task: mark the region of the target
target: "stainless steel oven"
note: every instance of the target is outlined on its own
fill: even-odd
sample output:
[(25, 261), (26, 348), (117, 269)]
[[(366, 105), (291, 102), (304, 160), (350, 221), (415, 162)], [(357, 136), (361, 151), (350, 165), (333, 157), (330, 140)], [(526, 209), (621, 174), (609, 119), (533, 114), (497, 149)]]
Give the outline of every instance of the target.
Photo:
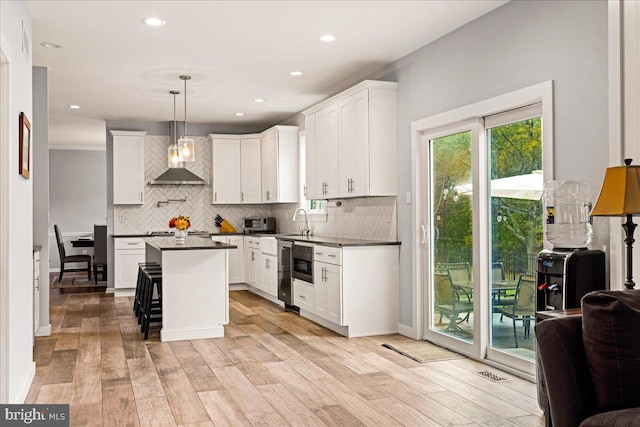
[(313, 284), (313, 245), (307, 245), (302, 243), (294, 242), (292, 249), (292, 277), (308, 283)]
[(286, 241), (278, 240), (278, 299), (282, 301), (287, 305), (293, 305), (293, 297), (292, 274), (291, 270), (292, 242)]

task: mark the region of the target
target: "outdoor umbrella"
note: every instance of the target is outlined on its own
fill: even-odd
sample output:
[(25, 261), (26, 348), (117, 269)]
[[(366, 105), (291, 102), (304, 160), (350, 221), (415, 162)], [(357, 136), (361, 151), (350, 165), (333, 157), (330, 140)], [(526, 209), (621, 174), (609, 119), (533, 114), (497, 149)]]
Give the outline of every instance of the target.
[[(492, 197), (532, 200), (540, 200), (543, 193), (543, 176), (542, 171), (536, 170), (529, 174), (511, 176), (492, 180), (490, 184), (491, 194)], [(472, 195), (472, 183), (456, 185), (455, 189), (459, 195)]]

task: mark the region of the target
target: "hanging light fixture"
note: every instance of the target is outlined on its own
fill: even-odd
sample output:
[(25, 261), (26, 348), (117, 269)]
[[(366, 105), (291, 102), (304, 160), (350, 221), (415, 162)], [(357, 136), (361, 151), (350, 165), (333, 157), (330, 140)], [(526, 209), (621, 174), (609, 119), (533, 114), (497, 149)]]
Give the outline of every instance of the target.
[(184, 135), (178, 141), (178, 147), (180, 151), (180, 155), (184, 162), (195, 162), (195, 144), (193, 139), (187, 136), (187, 103), (186, 90), (187, 80), (191, 80), (191, 76), (187, 75), (181, 75), (180, 79), (184, 81), (185, 88), (184, 90), (185, 102), (184, 107), (185, 111), (184, 118), (185, 125)]
[(183, 159), (181, 155), (177, 141), (176, 118), (176, 95), (180, 94), (180, 91), (172, 90), (168, 92), (173, 95), (174, 108), (173, 131), (173, 136), (170, 140), (168, 148), (168, 154), (167, 159), (169, 168), (183, 167)]

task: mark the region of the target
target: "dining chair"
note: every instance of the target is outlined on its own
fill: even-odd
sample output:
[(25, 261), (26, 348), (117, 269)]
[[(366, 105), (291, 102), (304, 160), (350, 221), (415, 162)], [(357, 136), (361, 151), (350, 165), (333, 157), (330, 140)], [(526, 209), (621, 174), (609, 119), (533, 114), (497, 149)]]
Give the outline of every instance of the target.
[(515, 345), (518, 349), (518, 339), (517, 335), (516, 322), (522, 321), (524, 330), (524, 339), (529, 338), (531, 321), (535, 316), (536, 306), (536, 281), (535, 277), (528, 275), (521, 275), (518, 281), (513, 306), (507, 307), (499, 308), (500, 313), (512, 319)]
[(472, 282), (471, 273), (471, 268), (469, 262), (443, 262), (436, 265), (436, 270), (447, 270), (449, 273), (451, 279), (454, 284), (462, 284), (467, 285)]
[(98, 279), (98, 271), (102, 271), (102, 280), (107, 281), (107, 225), (94, 225), (94, 247), (93, 266), (94, 280), (97, 285)]
[(87, 268), (88, 280), (91, 281), (91, 262), (92, 260), (90, 255), (78, 254), (80, 255), (71, 255), (67, 256), (64, 245), (60, 230), (57, 224), (55, 224), (54, 228), (58, 249), (60, 260), (60, 271), (58, 279), (58, 282), (61, 282), (63, 275), (65, 271), (65, 263), (87, 263)]
[[(435, 308), (439, 311), (440, 316), (439, 323), (441, 323), (443, 316), (449, 319), (449, 324), (445, 331), (457, 332), (464, 331), (457, 325), (468, 318), (473, 309), (473, 303), (469, 294), (458, 287), (454, 286), (450, 273), (446, 270), (435, 270), (434, 275)], [(461, 313), (465, 316), (460, 317)]]

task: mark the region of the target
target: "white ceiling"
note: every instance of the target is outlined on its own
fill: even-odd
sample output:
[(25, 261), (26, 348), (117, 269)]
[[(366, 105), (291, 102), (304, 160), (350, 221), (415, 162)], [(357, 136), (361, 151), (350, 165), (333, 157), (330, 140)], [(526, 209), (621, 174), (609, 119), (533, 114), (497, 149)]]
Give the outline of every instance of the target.
[[(33, 20), (33, 65), (49, 67), (50, 146), (105, 146), (105, 120), (168, 121), (173, 120), (173, 100), (168, 90), (184, 90), (181, 73), (193, 76), (187, 85), (187, 122), (270, 126), (364, 79), (387, 65), (503, 4), (506, 0), (386, 1), (65, 1), (28, 1)], [(168, 21), (164, 27), (150, 27), (141, 23), (141, 18), (156, 16)], [(338, 38), (334, 43), (323, 43), (317, 39), (323, 33), (335, 34)], [(184, 118), (183, 92), (178, 98), (178, 121)], [(39, 44), (46, 41), (62, 45), (61, 49), (46, 49)], [(303, 77), (291, 77), (289, 71), (303, 70)], [(80, 110), (69, 110), (69, 104), (80, 104)], [(264, 98), (266, 103), (254, 103), (253, 98)], [(245, 117), (233, 116), (237, 112), (245, 112)]]

